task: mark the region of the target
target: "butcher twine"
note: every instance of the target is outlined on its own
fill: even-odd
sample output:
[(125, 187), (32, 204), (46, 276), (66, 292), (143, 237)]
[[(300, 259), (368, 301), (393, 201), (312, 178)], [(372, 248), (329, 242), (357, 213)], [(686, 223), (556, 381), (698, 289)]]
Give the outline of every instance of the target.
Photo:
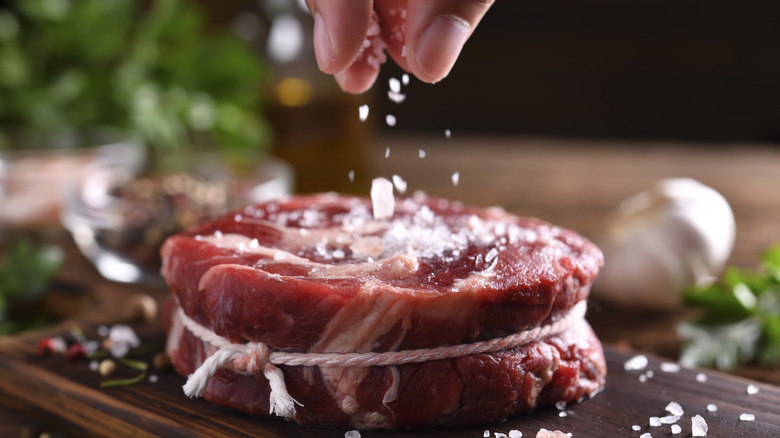
[(286, 390), (283, 373), (276, 365), (299, 366), (323, 366), (356, 367), (397, 365), (460, 357), (475, 354), (494, 352), (541, 340), (547, 337), (562, 333), (585, 316), (587, 304), (583, 301), (569, 309), (552, 323), (526, 330), (504, 337), (472, 343), (431, 348), (383, 352), (351, 353), (296, 353), (273, 351), (264, 343), (251, 342), (240, 344), (231, 342), (191, 319), (179, 307), (179, 315), (185, 327), (198, 338), (218, 349), (210, 356), (191, 374), (183, 387), (185, 394), (189, 397), (201, 396), (205, 390), (209, 379), (223, 366), (232, 363), (236, 371), (243, 373), (256, 374), (261, 371), (269, 382), (271, 391), (269, 399), (270, 413), (289, 418), (295, 416), (295, 404), (302, 405), (292, 398)]

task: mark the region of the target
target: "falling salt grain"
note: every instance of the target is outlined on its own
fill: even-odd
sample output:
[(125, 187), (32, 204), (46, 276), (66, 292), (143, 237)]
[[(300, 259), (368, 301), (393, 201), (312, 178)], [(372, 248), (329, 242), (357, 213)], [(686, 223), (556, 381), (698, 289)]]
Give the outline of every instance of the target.
[(369, 106), (365, 104), (359, 107), (359, 117), (360, 121), (366, 121), (369, 114)]
[(658, 427), (662, 425), (661, 419), (658, 417), (657, 417), (654, 416), (649, 418), (649, 425), (652, 427)]
[(491, 434), (489, 430), (485, 430), (483, 433), (483, 438), (487, 438), (490, 437)]
[(404, 194), (406, 191), (407, 187), (407, 183), (401, 177), (397, 175), (393, 175), (392, 180), (394, 185), (396, 189), (399, 193)]
[(676, 424), (673, 424), (671, 427), (671, 433), (675, 435), (680, 434), (682, 430), (680, 426)]
[(708, 427), (706, 421), (700, 415), (696, 415), (691, 419), (692, 431), (692, 436), (697, 437), (701, 437), (706, 436), (708, 431)]
[(718, 410), (717, 405), (711, 403), (707, 405), (707, 411), (710, 412), (715, 412)]
[(426, 151), (422, 149), (419, 149), (418, 152), (418, 157), (422, 159), (426, 157)]
[(503, 433), (499, 432), (495, 432), (495, 438), (507, 438), (507, 435)]
[(648, 364), (648, 360), (646, 356), (640, 354), (631, 358), (624, 363), (624, 370), (628, 371), (639, 370), (644, 370)]
[(372, 183), (370, 194), (372, 200), (374, 219), (382, 219), (392, 217), (394, 209), (393, 183), (385, 178), (375, 178)]
[(640, 438), (652, 438), (652, 435), (649, 433), (645, 433), (641, 435), (640, 434)]
[(452, 182), (453, 186), (458, 186), (459, 182), (460, 175), (459, 172), (454, 172), (451, 177)]
[(636, 431), (640, 431), (641, 430), (641, 426), (637, 425), (633, 425), (632, 428), (632, 430)]
[(390, 147), (386, 147), (385, 154), (384, 153), (384, 158), (388, 158), (390, 154)]
[(741, 422), (742, 421), (748, 422), (756, 420), (755, 419), (755, 415), (750, 413), (742, 413), (739, 418)]
[(406, 95), (403, 94), (398, 92), (395, 92), (391, 90), (387, 94), (389, 99), (395, 103), (399, 104), (405, 101)]
[(451, 133), (450, 129), (446, 129), (445, 132), (445, 137), (449, 139), (451, 137)]
[[(403, 84), (404, 85), (408, 85), (409, 83), (410, 78), (409, 75), (405, 73), (406, 74), (403, 74), (401, 79)], [(404, 48), (405, 50), (405, 45)]]
[(759, 388), (755, 385), (753, 384), (749, 384), (746, 389), (747, 393), (747, 394), (752, 395), (756, 394), (759, 392)]
[(386, 116), (386, 123), (388, 126), (393, 127), (396, 125), (396, 118), (394, 115), (390, 114), (389, 114), (387, 115)]
[(353, 169), (348, 172), (348, 178), (350, 182), (354, 182), (355, 176), (355, 170)]
[(389, 80), (389, 86), (392, 92), (399, 93), (401, 90), (401, 83), (397, 78), (391, 77)]
[(159, 378), (158, 377), (157, 375), (153, 374), (149, 376), (148, 379), (150, 383), (157, 383)]
[(678, 415), (668, 415), (670, 416), (661, 417), (659, 421), (663, 424), (674, 424), (678, 422), (682, 416)]
[(347, 431), (344, 436), (346, 438), (360, 438), (361, 436), (360, 432), (356, 430), (349, 430), (351, 431)]
[(521, 431), (517, 430), (510, 430), (509, 433), (509, 438), (522, 438), (523, 435)]

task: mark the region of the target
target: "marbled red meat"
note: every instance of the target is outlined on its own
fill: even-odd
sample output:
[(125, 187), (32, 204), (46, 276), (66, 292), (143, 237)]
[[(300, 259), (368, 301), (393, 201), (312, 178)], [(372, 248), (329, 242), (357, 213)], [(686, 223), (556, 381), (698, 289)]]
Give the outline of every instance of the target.
[[(261, 342), (278, 351), (336, 353), (393, 351), (461, 344), (503, 336), (547, 323), (585, 298), (603, 260), (599, 249), (576, 233), (536, 219), (515, 217), (500, 209), (479, 209), (421, 196), (398, 200), (391, 219), (374, 220), (370, 199), (330, 194), (297, 197), (253, 206), (170, 238), (162, 248), (163, 273), (174, 295), (172, 320), (179, 308), (197, 323), (234, 343)], [(496, 420), (546, 404), (574, 400), (599, 390), (605, 374), (603, 352), (584, 320), (562, 334), (505, 351), (405, 365), (373, 367), (281, 367), (290, 395), (301, 404), (293, 420), (305, 424), (326, 424), (365, 428), (388, 428), (437, 424), (464, 425)], [(210, 379), (204, 397), (212, 402), (261, 415), (268, 415), (268, 384), (262, 375), (243, 376), (227, 367)], [(168, 346), (178, 372), (189, 375), (208, 355), (202, 341), (173, 323)]]

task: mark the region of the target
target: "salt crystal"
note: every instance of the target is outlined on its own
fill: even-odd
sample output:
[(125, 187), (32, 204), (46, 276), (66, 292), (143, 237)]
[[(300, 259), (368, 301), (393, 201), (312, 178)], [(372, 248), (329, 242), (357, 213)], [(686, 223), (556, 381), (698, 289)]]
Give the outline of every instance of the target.
[(640, 382), (645, 383), (647, 380), (647, 376), (644, 374), (643, 374), (639, 376), (638, 379)]
[(708, 378), (706, 374), (702, 373), (698, 373), (696, 376), (696, 381), (700, 383), (706, 383)]
[(707, 411), (710, 412), (715, 412), (718, 410), (717, 405), (711, 403), (707, 405)]
[(663, 371), (669, 373), (676, 373), (680, 371), (681, 370), (681, 366), (679, 364), (671, 362), (663, 362), (665, 363), (661, 363), (660, 368)]
[(640, 354), (631, 358), (624, 363), (624, 370), (629, 371), (640, 370), (644, 370), (648, 364), (648, 360), (646, 356)]
[[(493, 248), (486, 254), (485, 259), (485, 263), (490, 263), (498, 254), (498, 250), (497, 252), (496, 248)], [(565, 402), (563, 402), (563, 406), (565, 407)], [(558, 404), (556, 404), (557, 408)]]
[(150, 383), (157, 383), (159, 378), (158, 377), (157, 375), (153, 374), (149, 376), (148, 379)]
[(418, 152), (418, 157), (421, 158), (421, 159), (426, 157), (426, 151), (422, 149), (419, 149)]
[(349, 430), (351, 431), (347, 431), (344, 436), (346, 438), (360, 438), (361, 436), (360, 432), (356, 430)]
[(692, 436), (697, 437), (701, 437), (706, 436), (708, 431), (708, 427), (706, 421), (700, 415), (696, 415), (691, 419), (692, 429)]
[(359, 106), (359, 117), (360, 121), (365, 121), (367, 118), (369, 114), (369, 106), (366, 104)]
[(396, 118), (394, 115), (390, 114), (389, 114), (387, 115), (386, 116), (386, 123), (388, 126), (393, 127), (396, 125)]
[(649, 379), (654, 377), (654, 372), (651, 370), (647, 370), (645, 373), (646, 377)]
[(483, 433), (483, 437), (486, 438), (490, 437), (491, 434), (489, 430), (485, 430)]
[(393, 194), (393, 183), (382, 177), (373, 179), (370, 192), (373, 208), (373, 214), (375, 219), (382, 219), (389, 218), (393, 216), (395, 200)]
[(684, 411), (679, 403), (672, 401), (666, 406), (665, 410), (667, 411), (673, 415), (682, 416), (684, 413)]
[(449, 139), (451, 137), (451, 133), (450, 129), (446, 129), (445, 132), (445, 137)]
[[(410, 78), (408, 74), (404, 73), (402, 76), (402, 81), (403, 85), (408, 85), (409, 83)], [(405, 50), (405, 45), (404, 48)]]
[(401, 83), (397, 78), (391, 77), (389, 80), (389, 84), (390, 90), (396, 93), (400, 93), (401, 87)]
[(405, 99), (406, 97), (407, 96), (401, 93), (392, 91), (388, 91), (388, 98), (395, 103), (402, 103)]
[[(565, 401), (558, 401), (560, 402), (556, 402), (555, 405), (556, 409), (560, 410), (564, 410), (566, 408), (567, 402)], [(489, 261), (488, 259), (487, 261)]]
[(407, 188), (407, 184), (401, 177), (397, 175), (393, 175), (392, 180), (394, 185), (396, 189), (399, 193), (403, 194), (405, 193)]
[(495, 438), (507, 438), (507, 435), (503, 433), (499, 432), (495, 432)]
[(94, 360), (89, 363), (89, 369), (94, 372), (98, 371), (99, 369), (99, 362), (95, 360)]
[(354, 182), (355, 176), (355, 170), (353, 169), (348, 172), (348, 178), (350, 182)]
[(640, 438), (652, 438), (652, 435), (649, 433), (642, 433), (644, 434), (640, 435)]
[(663, 424), (673, 424), (678, 422), (681, 417), (680, 415), (668, 415), (670, 416), (661, 417), (659, 421)]
[(756, 420), (755, 419), (755, 415), (750, 413), (741, 413), (739, 419), (741, 420), (739, 421), (744, 421), (748, 422)]
[(632, 428), (632, 430), (636, 431), (640, 431), (641, 430), (641, 426), (637, 425), (633, 425)]
[(566, 411), (560, 411), (558, 415), (560, 416), (558, 417), (567, 417), (567, 415), (568, 415)]
[(460, 175), (459, 172), (454, 172), (451, 177), (452, 182), (453, 186), (458, 186), (459, 182)]
[(682, 430), (680, 426), (676, 424), (673, 424), (671, 427), (671, 433), (675, 435), (680, 434)]
[(749, 384), (746, 389), (747, 393), (747, 394), (752, 395), (756, 394), (759, 392), (759, 388), (755, 385), (753, 384)]
[(510, 430), (508, 436), (509, 434), (509, 438), (522, 438), (523, 435), (521, 431), (517, 430)]
[(653, 416), (649, 418), (649, 425), (652, 427), (657, 427), (661, 426), (661, 419), (658, 417)]
[(386, 147), (384, 158), (388, 158), (390, 154), (390, 147)]
[(101, 325), (97, 327), (97, 332), (100, 337), (107, 337), (109, 332), (109, 328), (105, 325)]

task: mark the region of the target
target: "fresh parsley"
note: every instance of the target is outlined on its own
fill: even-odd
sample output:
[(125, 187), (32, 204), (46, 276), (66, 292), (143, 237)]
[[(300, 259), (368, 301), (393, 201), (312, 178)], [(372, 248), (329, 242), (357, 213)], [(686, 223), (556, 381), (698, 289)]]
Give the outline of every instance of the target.
[(8, 249), (4, 254), (0, 255), (0, 336), (35, 327), (45, 323), (45, 319), (40, 313), (37, 305), (48, 290), (50, 282), (58, 271), (64, 258), (63, 251), (57, 246), (37, 246), (25, 240), (20, 240)]
[(708, 285), (692, 287), (685, 292), (685, 299), (688, 304), (703, 311), (697, 322), (685, 322), (679, 328), (679, 333), (686, 341), (679, 361), (686, 366), (713, 366), (726, 370), (735, 368), (743, 363), (754, 362), (767, 366), (771, 366), (780, 363), (780, 245), (774, 245), (761, 255), (760, 269), (752, 270), (728, 267), (718, 281)]

